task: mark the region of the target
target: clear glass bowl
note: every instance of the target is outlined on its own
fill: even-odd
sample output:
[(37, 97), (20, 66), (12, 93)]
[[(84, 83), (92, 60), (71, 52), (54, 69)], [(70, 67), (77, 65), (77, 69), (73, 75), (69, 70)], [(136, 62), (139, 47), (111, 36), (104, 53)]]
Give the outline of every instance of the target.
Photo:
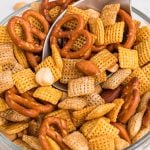
[[(128, 150), (150, 150), (150, 133), (149, 133), (146, 135), (134, 144), (133, 144), (127, 148), (125, 149)], [(21, 148), (17, 146), (6, 138), (3, 134), (0, 133), (0, 150), (21, 150)], [(145, 14), (133, 7), (132, 8), (132, 14), (133, 18), (138, 20), (141, 21), (142, 25), (150, 25), (150, 18)], [(21, 15), (24, 11), (30, 8), (30, 4), (27, 4), (27, 5), (11, 14), (2, 21), (1, 20), (0, 24), (3, 25), (7, 24), (8, 20), (13, 16), (17, 16)]]

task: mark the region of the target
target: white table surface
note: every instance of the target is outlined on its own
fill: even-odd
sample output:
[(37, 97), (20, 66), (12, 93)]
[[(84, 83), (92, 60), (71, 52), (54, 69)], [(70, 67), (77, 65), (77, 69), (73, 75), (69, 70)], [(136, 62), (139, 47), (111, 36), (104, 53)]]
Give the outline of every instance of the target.
[[(33, 1), (35, 0), (0, 0), (1, 4), (0, 2), (0, 21), (2, 20), (11, 13), (13, 12), (12, 6), (13, 7), (15, 3), (19, 2), (24, 1), (28, 3), (32, 2)], [(150, 17), (150, 0), (132, 0), (132, 3), (134, 7), (138, 9), (144, 13), (148, 16)]]

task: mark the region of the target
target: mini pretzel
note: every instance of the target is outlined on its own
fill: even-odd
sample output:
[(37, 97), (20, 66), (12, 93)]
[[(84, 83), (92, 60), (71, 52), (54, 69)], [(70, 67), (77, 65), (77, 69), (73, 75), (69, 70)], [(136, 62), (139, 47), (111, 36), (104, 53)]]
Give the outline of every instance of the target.
[(127, 48), (131, 48), (133, 45), (135, 41), (136, 37), (136, 28), (135, 24), (132, 19), (130, 15), (126, 12), (124, 10), (120, 9), (118, 13), (118, 14), (121, 18), (122, 19), (124, 20), (128, 27), (128, 34), (126, 42), (121, 45), (123, 47)]
[(122, 109), (119, 115), (119, 121), (123, 123), (126, 123), (131, 117), (132, 116), (133, 116), (137, 108), (140, 101), (140, 95), (139, 86), (139, 82), (138, 78), (135, 77), (130, 80), (130, 81), (123, 90), (121, 98), (122, 97), (124, 100), (125, 101), (123, 107), (122, 105)]
[[(51, 39), (50, 41), (51, 45), (53, 44), (57, 47), (60, 52), (61, 56), (65, 58), (70, 58), (74, 59), (83, 57), (88, 50), (92, 48), (93, 43), (93, 39), (90, 33), (82, 28), (84, 28), (84, 22), (83, 18), (79, 15), (75, 14), (69, 14), (65, 16), (57, 23), (57, 24), (54, 29), (52, 33)], [(86, 44), (81, 48), (77, 51), (71, 51), (72, 46), (79, 36), (84, 36), (86, 39)], [(61, 27), (67, 22), (73, 19), (76, 19), (78, 23), (75, 30), (67, 31), (60, 31)], [(69, 40), (63, 48), (61, 49), (58, 44), (57, 39), (60, 38), (68, 38)]]
[[(63, 150), (69, 150), (69, 149), (63, 142), (63, 136), (64, 138), (67, 134), (67, 129), (66, 122), (64, 120), (54, 117), (49, 117), (45, 119), (42, 124), (40, 128), (39, 138), (41, 145), (43, 149), (44, 150), (49, 150), (49, 144), (46, 138), (46, 136), (48, 136), (54, 140), (61, 148)], [(61, 133), (56, 132), (51, 126), (51, 125), (55, 125), (59, 128), (60, 132)]]
[[(48, 113), (54, 110), (54, 106), (50, 104), (47, 104), (45, 105), (37, 103), (35, 100), (33, 102), (32, 99), (27, 99), (22, 97), (18, 95), (17, 94), (17, 90), (14, 88), (12, 88), (6, 92), (5, 95), (6, 102), (8, 105), (10, 107), (21, 114), (26, 116), (31, 117), (33, 118), (38, 116), (41, 113)], [(24, 97), (26, 97), (25, 95)]]
[(49, 15), (49, 10), (57, 6), (60, 6), (61, 8), (60, 13), (65, 10), (70, 3), (74, 1), (72, 0), (57, 0), (48, 2), (50, 1), (48, 0), (43, 0), (41, 4), (41, 12), (49, 23), (52, 23), (53, 21), (51, 17)]

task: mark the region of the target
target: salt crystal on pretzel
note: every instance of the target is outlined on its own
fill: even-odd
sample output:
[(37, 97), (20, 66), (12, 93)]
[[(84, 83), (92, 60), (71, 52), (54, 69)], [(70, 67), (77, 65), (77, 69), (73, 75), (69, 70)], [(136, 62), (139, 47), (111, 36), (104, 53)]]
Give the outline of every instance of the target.
[(102, 19), (104, 26), (114, 25), (116, 21), (117, 15), (118, 12), (120, 8), (120, 4), (108, 4), (110, 5), (105, 5), (101, 12), (100, 17)]
[(110, 120), (112, 122), (116, 122), (117, 120), (118, 115), (124, 102), (124, 100), (120, 98), (121, 99), (116, 99), (112, 102), (116, 104), (116, 105), (107, 115), (107, 116)]
[(137, 29), (136, 36), (136, 41), (141, 42), (146, 40), (150, 40), (150, 27), (148, 26), (144, 26), (142, 27)]
[(4, 99), (0, 97), (0, 113), (8, 109), (9, 109), (9, 108)]
[(27, 135), (23, 135), (22, 140), (25, 142), (30, 145), (30, 147), (36, 150), (42, 150), (42, 148), (39, 142), (39, 139), (36, 137)]
[(107, 79), (108, 80), (103, 83), (102, 88), (107, 89), (114, 89), (118, 87), (131, 73), (131, 70), (129, 69), (119, 69), (119, 70)]
[(80, 97), (75, 97), (71, 98), (68, 98), (63, 100), (63, 101), (58, 104), (58, 107), (62, 109), (77, 110), (79, 110), (83, 108), (87, 105), (87, 103), (85, 99)]
[(131, 79), (131, 78), (136, 77), (139, 79), (139, 84), (140, 94), (144, 94), (146, 92), (150, 90), (150, 81), (144, 73), (142, 69), (140, 68), (138, 68), (134, 70), (130, 75), (131, 76), (128, 76), (124, 82), (124, 84), (129, 82)]
[(127, 141), (123, 139), (118, 136), (118, 137), (115, 138), (115, 150), (121, 150), (126, 148), (130, 145)]
[(110, 52), (106, 49), (105, 49), (101, 51), (92, 57), (90, 60), (96, 64), (99, 68), (101, 72), (107, 71), (105, 70), (107, 69), (117, 62), (117, 58)]
[(110, 103), (106, 104), (103, 104), (99, 105), (88, 114), (85, 119), (88, 120), (90, 120), (98, 118), (103, 116), (112, 110), (116, 105), (115, 103)]
[(106, 45), (116, 43), (121, 43), (123, 40), (123, 36), (125, 24), (124, 22), (118, 22), (113, 25), (108, 26), (105, 28), (104, 43)]
[(128, 127), (127, 125), (129, 135), (130, 135), (131, 140), (139, 131), (141, 129), (143, 116), (145, 111), (144, 110), (142, 111), (137, 113), (133, 116), (132, 116), (128, 122)]
[(16, 145), (17, 145), (23, 149), (29, 150), (33, 150), (27, 143), (18, 138), (13, 141)]
[(13, 78), (12, 80), (12, 75), (11, 71), (5, 71), (1, 73), (0, 74), (0, 93), (1, 93), (13, 87), (14, 85)]
[(19, 48), (15, 45), (14, 45), (13, 49), (14, 55), (20, 65), (21, 64), (24, 68), (28, 68), (29, 66), (28, 61), (27, 63), (27, 59), (23, 50)]
[(138, 51), (139, 59), (139, 65), (142, 66), (149, 62), (150, 60), (150, 50), (149, 52), (150, 46), (150, 40), (145, 40), (147, 41), (140, 42), (138, 45), (134, 46), (134, 49)]
[(90, 150), (115, 150), (114, 137), (106, 135), (101, 135), (101, 136), (94, 138), (90, 139), (89, 142), (89, 146)]
[(12, 109), (8, 109), (2, 112), (0, 112), (0, 117), (2, 117), (9, 121), (13, 122), (17, 122), (28, 121), (29, 119), (30, 118), (23, 115)]
[(60, 109), (61, 110), (57, 110), (50, 113), (45, 116), (45, 118), (51, 117), (55, 117), (65, 120), (67, 124), (67, 131), (70, 132), (77, 130), (76, 129), (71, 119), (71, 118), (70, 114), (68, 110)]
[(133, 50), (124, 48), (122, 47), (120, 47), (118, 48), (119, 52), (119, 60), (120, 66), (121, 68), (130, 69), (135, 69), (139, 67), (138, 60), (138, 54), (137, 50)]
[(95, 45), (103, 45), (104, 43), (104, 27), (101, 19), (99, 18), (90, 18), (88, 21), (90, 29), (90, 32), (94, 34), (97, 38), (96, 37)]
[(15, 85), (20, 93), (23, 93), (38, 86), (36, 82), (35, 81), (35, 75), (32, 71), (31, 69), (25, 69), (23, 70), (18, 72), (14, 74), (13, 75), (13, 80)]
[(22, 122), (18, 123), (13, 123), (5, 125), (4, 124), (4, 128), (3, 126), (0, 127), (4, 133), (9, 134), (9, 135), (18, 133), (28, 128), (29, 124), (25, 122)]
[(93, 93), (95, 89), (93, 88), (95, 87), (94, 82), (94, 78), (90, 76), (85, 76), (87, 77), (81, 77), (77, 79), (70, 80), (68, 84), (68, 96), (70, 97), (81, 96), (91, 94)]
[(43, 100), (41, 101), (46, 101), (52, 104), (56, 105), (61, 97), (62, 93), (62, 92), (56, 89), (51, 86), (47, 86), (45, 87), (41, 87), (37, 88), (33, 94), (34, 97)]
[(144, 73), (150, 82), (150, 63), (149, 63), (143, 67), (142, 68), (142, 69)]
[(0, 25), (0, 43), (4, 43), (2, 44), (7, 43), (12, 43), (12, 41), (7, 31), (7, 27), (5, 26)]
[(91, 106), (96, 106), (101, 105), (105, 103), (104, 99), (98, 94), (96, 93), (95, 93), (85, 96), (82, 97), (85, 98), (88, 104), (86, 105)]
[(88, 142), (86, 138), (78, 131), (76, 131), (68, 135), (63, 138), (63, 142), (69, 147), (73, 150), (89, 150), (88, 146)]
[(104, 117), (100, 118), (95, 120), (89, 121), (84, 124), (81, 126), (80, 130), (87, 139), (91, 139), (97, 137), (105, 135), (112, 136), (116, 137), (118, 135), (119, 131), (116, 127), (112, 126), (109, 122), (109, 119), (108, 119)]
[(61, 76), (61, 73), (59, 69), (57, 69), (59, 68), (55, 66), (55, 63), (52, 57), (50, 56), (49, 56), (45, 59), (35, 68), (36, 72), (40, 69), (42, 68), (49, 67), (53, 74), (55, 79), (55, 81), (59, 80)]

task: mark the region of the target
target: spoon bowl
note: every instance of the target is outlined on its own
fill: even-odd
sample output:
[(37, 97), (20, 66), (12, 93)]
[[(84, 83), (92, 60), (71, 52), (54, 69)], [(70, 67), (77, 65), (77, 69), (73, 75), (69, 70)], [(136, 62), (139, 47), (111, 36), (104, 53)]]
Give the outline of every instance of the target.
[[(120, 3), (121, 8), (128, 12), (130, 15), (131, 13), (131, 0), (81, 0), (71, 5), (73, 6), (84, 9), (89, 9), (87, 8), (93, 9), (97, 11), (100, 11), (105, 5), (110, 4), (116, 3)], [(49, 56), (51, 55), (50, 43), (49, 40), (50, 42), (50, 37), (53, 30), (53, 29), (57, 23), (64, 15), (66, 11), (66, 10), (60, 15), (59, 16), (53, 24), (50, 29), (47, 35), (47, 37), (44, 44), (43, 50), (42, 59), (44, 59)], [(63, 91), (67, 91), (67, 85), (65, 84), (63, 84), (58, 81), (59, 82), (54, 83), (53, 86), (58, 89)]]

